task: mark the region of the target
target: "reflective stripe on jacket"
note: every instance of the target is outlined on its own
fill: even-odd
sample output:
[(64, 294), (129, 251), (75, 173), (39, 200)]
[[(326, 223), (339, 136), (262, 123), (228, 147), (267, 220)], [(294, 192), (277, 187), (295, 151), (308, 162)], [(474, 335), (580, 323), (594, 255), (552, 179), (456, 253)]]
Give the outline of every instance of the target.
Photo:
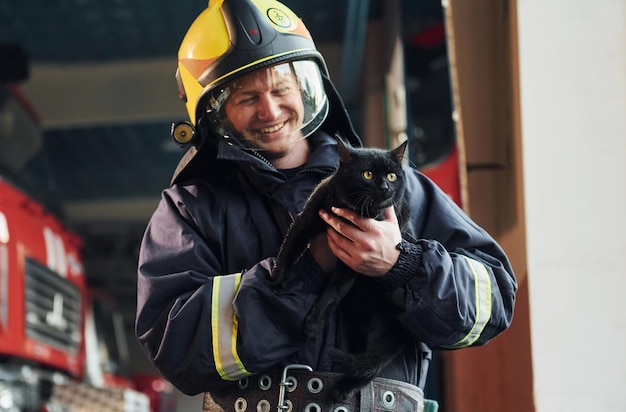
[[(190, 395), (225, 388), (241, 377), (287, 363), (307, 364), (317, 370), (332, 371), (334, 366), (328, 355), (329, 348), (346, 346), (351, 339), (350, 326), (340, 309), (331, 319), (324, 333), (314, 339), (306, 339), (301, 330), (304, 319), (325, 284), (325, 275), (306, 252), (296, 268), (294, 281), (290, 282), (286, 293), (277, 296), (268, 288), (269, 271), (288, 224), (300, 210), (312, 190), (321, 179), (335, 170), (338, 160), (334, 139), (319, 130), (310, 139), (313, 150), (309, 160), (297, 175), (288, 179), (263, 161), (222, 141), (217, 145), (217, 159), (209, 159), (199, 175), (174, 184), (163, 192), (161, 201), (146, 230), (139, 257), (136, 334), (145, 351), (159, 371), (181, 391)], [(418, 240), (407, 245), (395, 267), (381, 279), (381, 298), (398, 308), (400, 320), (415, 338), (414, 344), (382, 371), (380, 376), (424, 386), (431, 348), (452, 349), (484, 344), (508, 327), (511, 321), (517, 285), (507, 258), (495, 241), (472, 221), (441, 191), (427, 177), (407, 167), (411, 222)]]

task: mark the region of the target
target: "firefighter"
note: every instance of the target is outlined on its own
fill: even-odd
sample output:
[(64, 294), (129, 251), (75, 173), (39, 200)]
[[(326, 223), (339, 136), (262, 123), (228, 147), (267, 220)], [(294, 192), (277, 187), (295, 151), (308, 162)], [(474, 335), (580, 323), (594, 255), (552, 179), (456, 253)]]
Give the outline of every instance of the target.
[[(377, 410), (404, 411), (425, 409), (424, 390), (432, 349), (456, 349), (484, 344), (505, 330), (512, 320), (517, 285), (509, 261), (495, 240), (468, 218), (434, 183), (414, 169), (406, 168), (414, 239), (402, 239), (392, 208), (381, 221), (359, 217), (345, 208), (322, 214), (329, 230), (311, 240), (310, 247), (295, 265), (287, 290), (277, 294), (269, 283), (274, 258), (289, 225), (319, 181), (334, 172), (339, 162), (335, 134), (357, 147), (362, 144), (331, 81), (324, 60), (302, 21), (286, 6), (274, 0), (212, 0), (187, 31), (179, 49), (176, 79), (190, 119), (172, 126), (174, 140), (189, 145), (145, 230), (139, 255), (136, 334), (147, 356), (162, 374), (186, 395), (205, 393), (204, 411), (285, 410)], [(328, 353), (331, 348), (354, 350), (364, 337), (354, 329), (345, 307), (340, 305), (319, 337), (307, 338), (302, 331), (304, 318), (319, 296), (337, 259), (379, 283), (381, 300), (392, 306), (412, 339), (406, 349), (354, 396), (340, 403), (326, 395), (339, 372)]]

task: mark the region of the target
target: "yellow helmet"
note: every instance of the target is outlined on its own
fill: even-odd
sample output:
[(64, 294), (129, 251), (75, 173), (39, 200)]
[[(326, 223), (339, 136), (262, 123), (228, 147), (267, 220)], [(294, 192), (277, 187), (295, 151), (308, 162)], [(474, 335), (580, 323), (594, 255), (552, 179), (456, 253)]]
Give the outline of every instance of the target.
[[(197, 17), (188, 30), (181, 44), (178, 54), (178, 67), (176, 73), (180, 98), (185, 102), (191, 123), (186, 125), (174, 125), (172, 132), (174, 139), (182, 144), (189, 142), (202, 118), (216, 114), (227, 95), (218, 96), (226, 84), (253, 71), (283, 63), (287, 64), (297, 79), (302, 90), (309, 118), (305, 119), (302, 131), (306, 137), (323, 122), (328, 112), (328, 104), (321, 76), (329, 77), (324, 59), (318, 51), (308, 30), (296, 14), (280, 2), (273, 0), (210, 0), (207, 8)], [(218, 133), (225, 133), (215, 118), (206, 121)]]

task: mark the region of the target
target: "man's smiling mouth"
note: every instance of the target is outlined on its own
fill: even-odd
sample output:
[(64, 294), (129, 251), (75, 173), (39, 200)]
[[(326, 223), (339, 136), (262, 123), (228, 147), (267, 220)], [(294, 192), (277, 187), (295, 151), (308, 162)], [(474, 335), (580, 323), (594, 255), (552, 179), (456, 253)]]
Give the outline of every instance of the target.
[(268, 127), (258, 129), (258, 132), (263, 134), (275, 132), (283, 128), (285, 124), (286, 123), (281, 123), (276, 125)]

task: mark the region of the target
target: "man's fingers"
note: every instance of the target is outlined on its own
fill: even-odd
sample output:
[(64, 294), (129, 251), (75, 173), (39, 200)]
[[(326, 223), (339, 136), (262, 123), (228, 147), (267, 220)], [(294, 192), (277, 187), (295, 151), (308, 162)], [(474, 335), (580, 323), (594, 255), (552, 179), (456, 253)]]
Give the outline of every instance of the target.
[[(366, 223), (369, 219), (365, 218), (357, 213), (350, 210), (342, 208), (332, 207), (332, 212), (338, 216), (348, 221), (353, 225), (363, 230), (367, 230)], [(342, 222), (339, 218), (337, 222)]]

